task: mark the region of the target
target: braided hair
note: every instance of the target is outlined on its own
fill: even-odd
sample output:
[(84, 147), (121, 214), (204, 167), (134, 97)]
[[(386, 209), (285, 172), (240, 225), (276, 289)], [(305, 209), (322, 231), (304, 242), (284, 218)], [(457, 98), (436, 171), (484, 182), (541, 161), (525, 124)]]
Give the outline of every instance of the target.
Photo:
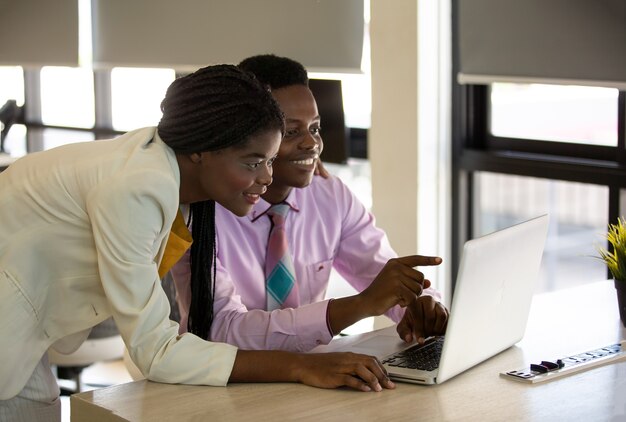
[[(189, 154), (235, 147), (245, 147), (252, 137), (270, 130), (285, 130), (283, 113), (269, 91), (251, 74), (233, 65), (215, 65), (202, 68), (190, 74), (177, 79), (170, 85), (161, 104), (162, 117), (157, 127), (160, 138), (177, 153)], [(193, 242), (191, 249), (191, 303), (187, 331), (208, 340), (213, 316), (214, 287), (216, 270), (216, 258), (215, 201), (209, 200), (190, 204), (190, 219)]]
[(244, 70), (253, 73), (260, 82), (268, 86), (273, 90), (293, 85), (303, 85), (308, 86), (308, 75), (306, 70), (302, 64), (296, 61), (286, 57), (282, 57), (271, 54), (263, 54), (249, 57), (240, 62), (238, 66)]

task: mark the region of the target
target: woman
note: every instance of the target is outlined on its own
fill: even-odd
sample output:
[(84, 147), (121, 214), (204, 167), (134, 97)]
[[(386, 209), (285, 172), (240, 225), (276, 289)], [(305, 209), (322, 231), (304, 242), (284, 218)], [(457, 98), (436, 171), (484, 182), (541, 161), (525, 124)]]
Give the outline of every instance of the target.
[[(70, 145), (26, 156), (0, 174), (0, 314), (2, 343), (12, 346), (0, 348), (0, 420), (60, 420), (59, 392), (45, 356), (49, 346), (67, 354), (80, 346), (92, 327), (112, 315), (134, 362), (149, 380), (171, 383), (225, 385), (229, 382), (294, 381), (321, 387), (350, 386), (364, 391), (392, 387), (379, 363), (372, 357), (351, 354), (305, 355), (283, 352), (243, 351), (226, 344), (209, 342), (193, 334), (178, 336), (178, 325), (170, 321), (168, 300), (159, 283), (158, 266), (180, 204), (191, 204), (192, 219), (204, 222), (193, 226), (192, 279), (206, 283), (202, 291), (208, 294), (213, 275), (214, 202), (243, 217), (271, 184), (271, 164), (278, 150), (284, 128), (282, 113), (268, 91), (248, 74), (231, 65), (208, 66), (173, 82), (162, 104), (163, 117), (157, 128), (138, 129), (113, 140)], [(211, 312), (193, 322), (200, 331), (211, 323)]]

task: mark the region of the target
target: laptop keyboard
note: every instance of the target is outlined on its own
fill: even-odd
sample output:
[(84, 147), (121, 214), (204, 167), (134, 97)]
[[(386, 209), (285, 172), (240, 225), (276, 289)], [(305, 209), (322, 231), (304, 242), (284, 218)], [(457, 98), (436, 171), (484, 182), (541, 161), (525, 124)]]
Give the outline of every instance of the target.
[(440, 336), (435, 338), (431, 341), (423, 345), (416, 345), (403, 351), (395, 353), (382, 361), (383, 364), (403, 368), (416, 369), (430, 371), (437, 369), (440, 360), (444, 337)]

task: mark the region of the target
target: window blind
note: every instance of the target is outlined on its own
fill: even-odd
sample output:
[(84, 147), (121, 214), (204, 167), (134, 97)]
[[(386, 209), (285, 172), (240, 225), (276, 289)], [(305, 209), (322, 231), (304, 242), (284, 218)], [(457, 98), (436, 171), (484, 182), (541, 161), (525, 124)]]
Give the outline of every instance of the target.
[(209, 64), (224, 63), (236, 63), (251, 55), (270, 53), (289, 57), (300, 61), (311, 71), (335, 71), (360, 72), (364, 25), (362, 0), (141, 0), (93, 0), (94, 65), (102, 67), (123, 66), (150, 67), (172, 67), (178, 70), (192, 70)]
[(622, 90), (626, 89), (626, 0), (458, 0), (459, 82), (481, 84), (495, 82), (552, 83), (615, 87)]
[(78, 66), (78, 0), (0, 0), (0, 65), (21, 66), (40, 66), (45, 65)]

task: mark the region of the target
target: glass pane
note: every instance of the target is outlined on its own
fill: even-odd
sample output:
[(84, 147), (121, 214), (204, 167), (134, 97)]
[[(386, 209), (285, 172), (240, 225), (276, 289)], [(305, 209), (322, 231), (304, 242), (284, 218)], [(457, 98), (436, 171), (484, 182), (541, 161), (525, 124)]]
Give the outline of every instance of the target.
[(474, 229), (477, 236), (488, 233), (545, 213), (550, 214), (550, 223), (546, 245), (541, 266), (541, 273), (536, 292), (550, 291), (607, 279), (606, 267), (600, 260), (596, 259), (598, 246), (606, 247), (606, 241), (603, 236), (606, 231), (608, 220), (608, 188), (604, 186), (541, 179), (528, 177), (479, 172), (476, 176), (476, 213)]
[(23, 125), (13, 125), (5, 141), (5, 147), (10, 156), (18, 158), (27, 154), (27, 143), (29, 143), (30, 153), (49, 149), (68, 144), (80, 142), (91, 141), (95, 139), (94, 133), (90, 131), (81, 130), (50, 128), (32, 128), (28, 129)]
[(24, 87), (23, 70), (21, 67), (13, 66), (0, 66), (0, 107), (5, 104), (7, 100), (12, 99), (16, 100), (18, 106), (22, 106), (24, 103)]
[(618, 90), (607, 88), (529, 84), (511, 84), (497, 83), (492, 85), (491, 94), (491, 133), (495, 136), (576, 143), (582, 143), (594, 145), (617, 146), (618, 110)]
[[(342, 93), (345, 123), (346, 127), (359, 128), (369, 128), (371, 125), (371, 78), (369, 73), (358, 74), (325, 73), (315, 72), (309, 72), (309, 78), (314, 79), (334, 79), (341, 80), (342, 84)], [(321, 116), (322, 120), (322, 129), (324, 116)]]
[(160, 105), (169, 86), (175, 79), (175, 72), (171, 69), (120, 68), (114, 68), (111, 73), (112, 99), (112, 121), (114, 130), (126, 131), (148, 126), (156, 126), (161, 117)]
[(87, 128), (92, 128), (95, 123), (94, 89), (93, 74), (92, 70), (88, 68), (50, 67), (43, 67), (41, 71), (41, 110), (43, 123), (47, 125)]
[[(345, 125), (349, 128), (361, 128), (368, 129), (371, 125), (371, 71), (370, 10), (370, 0), (364, 0), (364, 22), (363, 45), (361, 68), (362, 74), (333, 73), (315, 72), (309, 72), (309, 78), (326, 79), (337, 79), (342, 81), (342, 94), (343, 100)], [(322, 129), (324, 116), (321, 116), (322, 120)]]
[(26, 137), (26, 126), (21, 124), (13, 124), (7, 134), (7, 136), (4, 141), (4, 152), (8, 154), (13, 157), (17, 158), (26, 155), (27, 150), (26, 145), (27, 144)]
[[(15, 66), (0, 66), (0, 108), (4, 107), (8, 100), (15, 100), (17, 106), (23, 106), (24, 102), (24, 87), (23, 68)], [(5, 124), (11, 125), (1, 146), (0, 153), (0, 158), (5, 158), (4, 153), (9, 154), (14, 157), (22, 155), (20, 150), (25, 149), (25, 142), (20, 142), (20, 136), (24, 128), (17, 127), (22, 125), (13, 124), (17, 117), (11, 113), (11, 116), (8, 115), (4, 117), (4, 121), (0, 121), (0, 131), (5, 130)]]
[(43, 129), (43, 149), (45, 150), (68, 144), (76, 143), (80, 142), (93, 141), (95, 137), (94, 133), (87, 131), (71, 130), (51, 128)]

